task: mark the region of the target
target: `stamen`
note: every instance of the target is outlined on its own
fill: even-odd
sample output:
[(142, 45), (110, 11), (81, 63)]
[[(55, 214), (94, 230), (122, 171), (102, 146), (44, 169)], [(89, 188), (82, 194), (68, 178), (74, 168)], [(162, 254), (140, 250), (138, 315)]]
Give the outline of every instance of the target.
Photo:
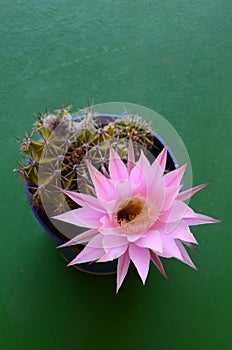
[(136, 217), (136, 216), (140, 214), (144, 206), (144, 200), (143, 200), (139, 198), (135, 198), (130, 200), (120, 209), (119, 209), (116, 215), (117, 221), (120, 225), (121, 226), (129, 222), (133, 221)]
[(124, 233), (133, 234), (133, 233), (137, 234), (139, 233), (143, 234), (145, 231), (149, 229), (156, 219), (155, 210), (150, 207), (142, 198), (129, 198), (131, 199), (124, 200), (119, 206), (117, 211), (115, 215), (115, 220), (117, 225), (121, 227)]

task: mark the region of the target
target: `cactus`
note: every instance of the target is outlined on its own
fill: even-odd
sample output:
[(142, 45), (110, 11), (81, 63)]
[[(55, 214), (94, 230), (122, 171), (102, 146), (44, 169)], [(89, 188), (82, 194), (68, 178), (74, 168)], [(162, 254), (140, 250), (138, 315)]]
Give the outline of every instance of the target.
[[(127, 162), (128, 141), (130, 137), (146, 150), (151, 150), (153, 146), (153, 135), (147, 123), (143, 122), (139, 116), (135, 115), (125, 115), (121, 117), (102, 117), (94, 112), (91, 106), (84, 111), (84, 117), (75, 119), (70, 113), (70, 106), (54, 112), (47, 112), (36, 115), (36, 121), (33, 126), (31, 134), (25, 134), (21, 142), (21, 151), (26, 155), (26, 159), (21, 163), (16, 171), (22, 179), (26, 181), (29, 191), (29, 195), (32, 206), (40, 213), (44, 210), (42, 198), (44, 195), (53, 205), (52, 211), (57, 214), (64, 212), (63, 203), (60, 199), (59, 195), (63, 196), (60, 190), (57, 190), (59, 181), (62, 188), (74, 191), (78, 191), (83, 186), (86, 193), (92, 193), (93, 189), (86, 173), (85, 163), (81, 160), (86, 159), (92, 163), (97, 165), (103, 173), (107, 175), (109, 152), (109, 144), (112, 144), (125, 162)], [(71, 209), (75, 209), (77, 205), (68, 198), (65, 199)], [(43, 173), (39, 175), (39, 169), (47, 169)], [(54, 196), (56, 189), (58, 194)]]

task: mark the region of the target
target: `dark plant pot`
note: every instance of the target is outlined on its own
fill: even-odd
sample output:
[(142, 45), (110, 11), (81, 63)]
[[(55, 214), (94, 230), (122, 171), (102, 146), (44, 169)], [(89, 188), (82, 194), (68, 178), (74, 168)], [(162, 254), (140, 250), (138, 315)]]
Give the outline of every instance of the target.
[[(30, 192), (29, 185), (26, 180), (25, 184), (27, 196), (31, 208), (34, 215), (38, 221), (47, 232), (55, 241), (59, 245), (66, 243), (69, 239), (52, 224), (45, 212), (38, 211), (31, 203), (30, 198)], [(73, 266), (79, 270), (83, 271), (87, 273), (101, 275), (106, 275), (115, 273), (117, 268), (117, 259), (109, 262), (99, 263), (85, 263), (74, 265)], [(67, 262), (71, 262), (75, 257), (79, 253), (83, 250), (85, 246), (80, 244), (78, 245), (64, 248), (60, 248), (59, 251), (62, 256)], [(149, 151), (154, 155), (155, 159), (162, 150), (166, 144), (164, 140), (158, 135), (155, 132), (152, 137), (152, 146), (149, 147)], [(117, 118), (123, 118), (122, 116), (109, 114), (101, 114), (96, 116), (99, 125), (107, 125), (111, 121)], [(175, 170), (177, 166), (177, 162), (175, 157), (172, 151), (168, 148), (167, 157), (166, 170), (168, 171)], [(80, 116), (72, 118), (75, 120), (85, 118)]]

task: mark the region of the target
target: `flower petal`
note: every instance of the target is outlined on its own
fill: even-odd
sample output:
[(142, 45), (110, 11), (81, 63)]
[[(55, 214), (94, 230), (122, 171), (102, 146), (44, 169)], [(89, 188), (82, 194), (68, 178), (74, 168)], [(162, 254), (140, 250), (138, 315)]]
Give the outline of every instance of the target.
[(97, 248), (95, 249), (103, 248), (103, 236), (100, 234), (98, 234), (94, 236), (89, 242), (87, 246), (89, 248), (95, 248), (93, 249)]
[(144, 171), (145, 174), (147, 174), (151, 167), (151, 165), (148, 159), (145, 155), (143, 151), (144, 150), (141, 150), (139, 159), (136, 163), (136, 166)]
[(175, 228), (179, 223), (184, 216), (187, 211), (191, 210), (184, 202), (177, 200), (175, 200), (173, 206), (168, 210), (159, 216), (158, 220), (161, 222), (165, 223), (165, 229), (164, 227), (165, 233), (168, 233), (175, 229)]
[(129, 182), (136, 186), (137, 185), (138, 186), (139, 184), (139, 189), (143, 191), (147, 192), (148, 182), (149, 177), (151, 170), (151, 165), (150, 163), (144, 154), (143, 151), (141, 151), (139, 160), (136, 163), (130, 174), (129, 178)]
[[(128, 242), (134, 243), (142, 236), (143, 232), (139, 232), (135, 233), (136, 232), (128, 234), (124, 231), (121, 232), (125, 232), (124, 235), (126, 235)], [(122, 228), (123, 230), (123, 225)]]
[(135, 164), (135, 158), (133, 144), (131, 136), (129, 139), (129, 146), (128, 155), (127, 166), (128, 172), (130, 175), (131, 170), (134, 168)]
[(122, 231), (122, 227), (115, 227), (111, 226), (113, 227), (103, 227), (99, 228), (99, 232), (103, 235), (121, 235), (126, 236), (126, 234)]
[(215, 219), (211, 217), (201, 214), (199, 214), (195, 213), (195, 216), (191, 217), (185, 217), (183, 218), (186, 223), (190, 226), (203, 224), (212, 223), (217, 223), (221, 222), (221, 220)]
[(181, 243), (182, 242), (176, 241), (176, 245), (178, 246), (179, 250), (181, 253), (182, 257), (181, 261), (185, 263), (194, 269), (197, 270), (197, 268), (192, 261), (189, 256), (187, 252)]
[(97, 197), (102, 200), (106, 202), (114, 200), (116, 198), (115, 187), (113, 182), (102, 174), (91, 164), (87, 161), (86, 162), (90, 175), (96, 191)]
[(148, 230), (145, 235), (137, 240), (135, 244), (141, 248), (148, 248), (156, 252), (161, 253), (162, 253), (162, 240), (159, 231), (155, 230)]
[(187, 164), (185, 164), (179, 168), (164, 175), (165, 187), (170, 186), (175, 186), (179, 185), (181, 181), (187, 166)]
[(102, 240), (103, 246), (103, 248), (107, 251), (113, 248), (120, 247), (125, 246), (123, 245), (128, 245), (128, 241), (126, 237), (124, 236), (111, 235), (107, 235), (103, 237), (103, 242)]
[(102, 257), (97, 261), (99, 262), (104, 262), (111, 261), (118, 258), (123, 255), (126, 251), (128, 247), (128, 245), (124, 245), (124, 246), (117, 247), (109, 249), (107, 253)]
[(188, 242), (183, 242), (185, 241), (181, 242), (185, 244), (184, 245), (188, 246), (189, 248), (197, 252), (199, 252), (199, 250), (194, 246), (190, 243)]
[(156, 159), (150, 167), (151, 168), (148, 167), (145, 173), (145, 179), (147, 187), (147, 201), (151, 203), (156, 209), (157, 214), (157, 216), (163, 207), (164, 203), (164, 180), (162, 171), (160, 166)]
[(70, 262), (67, 266), (71, 266), (76, 264), (88, 262), (93, 262), (97, 260), (103, 256), (104, 254), (104, 249), (100, 248), (91, 248), (85, 247), (83, 251), (81, 251), (77, 257)]
[(61, 220), (62, 221), (79, 226), (84, 227), (95, 228), (100, 226), (101, 224), (100, 219), (102, 219), (103, 215), (103, 213), (93, 210), (89, 208), (81, 208), (77, 209), (74, 209), (57, 216), (54, 216), (53, 219)]
[(150, 252), (151, 259), (152, 261), (162, 274), (167, 280), (168, 278), (165, 271), (162, 263), (158, 256), (155, 252), (151, 251)]
[(158, 156), (155, 161), (159, 166), (161, 170), (162, 174), (164, 172), (166, 164), (167, 156), (167, 145), (165, 145), (165, 146), (162, 150)]
[[(99, 200), (107, 213), (109, 214), (114, 213), (117, 207), (118, 203), (118, 199), (116, 197), (116, 199), (109, 201), (106, 202), (100, 199)], [(117, 194), (116, 195), (117, 197)]]
[(141, 248), (132, 243), (129, 247), (129, 254), (130, 258), (134, 264), (142, 280), (142, 281), (144, 285), (148, 274), (150, 261), (150, 254), (149, 249), (143, 248)]
[(176, 241), (169, 235), (164, 235), (166, 234), (162, 235), (163, 246), (163, 250), (162, 254), (159, 254), (162, 256), (168, 258), (174, 257), (180, 260), (182, 259), (182, 256), (180, 251), (179, 250), (178, 246), (176, 245)]
[(120, 157), (114, 150), (112, 146), (110, 148), (110, 154), (109, 167), (110, 175), (111, 179), (115, 181), (119, 181), (128, 179), (128, 171), (125, 164), (124, 163)]
[(100, 200), (101, 204), (104, 208), (104, 210), (110, 215), (108, 216), (113, 216), (110, 214), (114, 214), (117, 209), (118, 205), (125, 199), (129, 199), (132, 195), (132, 191), (131, 186), (128, 180), (123, 180), (125, 181), (117, 182), (115, 184), (115, 188), (116, 198), (113, 200), (105, 202), (105, 201)]
[(128, 271), (129, 266), (130, 262), (130, 258), (129, 256), (128, 249), (123, 255), (119, 257), (117, 267), (117, 287), (116, 292), (118, 293), (119, 290), (123, 282)]
[(129, 180), (131, 184), (132, 188), (133, 196), (141, 196), (144, 200), (149, 202), (155, 208), (158, 215), (163, 206), (164, 200), (164, 182), (159, 164), (155, 162), (151, 165), (142, 152), (139, 160), (136, 164), (132, 171), (131, 171)]
[(146, 185), (146, 180), (145, 173), (142, 168), (141, 168), (136, 164), (135, 166), (130, 173), (129, 180), (129, 182), (136, 186), (137, 184), (137, 186), (144, 182), (145, 182)]
[(124, 199), (129, 199), (131, 197), (132, 193), (131, 185), (130, 185), (129, 181), (125, 180), (127, 181), (117, 182), (115, 185), (115, 187), (117, 199), (116, 207), (118, 203)]
[(102, 257), (103, 256), (105, 252), (103, 248), (102, 247), (102, 236), (103, 235), (100, 234), (96, 235), (91, 239), (86, 247), (78, 254), (76, 258), (71, 261), (68, 265), (68, 266), (73, 265), (78, 263), (91, 262), (95, 261)]
[(187, 224), (184, 220), (181, 220), (181, 221), (171, 234), (174, 239), (178, 239), (185, 242), (195, 243), (195, 244), (199, 243), (197, 241), (191, 232)]
[(87, 242), (94, 237), (97, 233), (98, 232), (96, 228), (89, 230), (82, 233), (76, 236), (72, 239), (68, 241), (68, 242), (57, 247), (57, 248), (61, 248), (70, 246)]
[(71, 261), (68, 265), (69, 266), (80, 263), (91, 262), (95, 261), (102, 257), (104, 254), (105, 253), (103, 248), (101, 246), (101, 235), (96, 235), (98, 236), (93, 237), (87, 246), (80, 252), (76, 258)]
[(179, 193), (177, 197), (178, 200), (180, 200), (184, 201), (190, 198), (191, 197), (200, 190), (202, 189), (210, 183), (208, 182), (207, 181), (206, 183), (199, 185), (185, 191)]
[(113, 221), (111, 216), (109, 215), (105, 215), (107, 216), (103, 216), (100, 220), (101, 226), (99, 228), (101, 231), (105, 229), (107, 229), (116, 228), (115, 223)]
[(99, 200), (93, 196), (82, 193), (71, 191), (63, 190), (63, 194), (64, 193), (68, 196), (76, 203), (83, 207), (89, 206), (91, 208), (98, 211), (105, 211)]
[[(202, 214), (196, 213), (186, 204), (185, 203), (186, 208), (184, 212), (183, 218), (186, 223), (190, 226), (192, 225), (196, 225), (210, 223), (218, 223), (222, 221), (220, 220), (218, 220), (208, 216)], [(183, 201), (182, 203), (184, 204)]]
[(170, 208), (174, 203), (181, 188), (181, 187), (178, 183), (177, 185), (165, 187), (165, 195), (164, 204), (162, 210), (162, 211), (166, 211), (166, 210), (170, 209)]

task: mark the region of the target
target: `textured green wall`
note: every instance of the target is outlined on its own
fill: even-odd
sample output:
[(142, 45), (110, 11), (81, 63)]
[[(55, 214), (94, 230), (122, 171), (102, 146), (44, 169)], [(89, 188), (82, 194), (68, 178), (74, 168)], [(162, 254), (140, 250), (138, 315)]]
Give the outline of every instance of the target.
[[(232, 0), (191, 1), (169, 0), (158, 1), (140, 0), (111, 1), (107, 0), (0, 0), (0, 57), (1, 61), (0, 88), (1, 196), (0, 211), (1, 215), (0, 274), (1, 278), (0, 299), (0, 350), (93, 349), (149, 349), (208, 350), (232, 348), (231, 303), (232, 288), (231, 239), (231, 182), (232, 174), (231, 159), (232, 113), (231, 91), (232, 21)], [(192, 200), (192, 206), (197, 210), (222, 219), (222, 224), (197, 227), (192, 230), (200, 242), (200, 254), (193, 252), (191, 256), (199, 268), (199, 273), (174, 260), (164, 262), (171, 282), (167, 282), (152, 266), (146, 287), (142, 287), (133, 266), (119, 294), (115, 296), (115, 277), (88, 276), (67, 267), (55, 249), (53, 242), (34, 219), (27, 205), (23, 187), (12, 172), (18, 158), (18, 146), (14, 141), (14, 136), (21, 136), (26, 129), (30, 129), (33, 113), (47, 108), (59, 108), (62, 103), (73, 104), (75, 108), (86, 106), (88, 98), (96, 103), (123, 101), (144, 105), (159, 112), (177, 129), (188, 149), (193, 167), (194, 185), (211, 179), (211, 185)]]

